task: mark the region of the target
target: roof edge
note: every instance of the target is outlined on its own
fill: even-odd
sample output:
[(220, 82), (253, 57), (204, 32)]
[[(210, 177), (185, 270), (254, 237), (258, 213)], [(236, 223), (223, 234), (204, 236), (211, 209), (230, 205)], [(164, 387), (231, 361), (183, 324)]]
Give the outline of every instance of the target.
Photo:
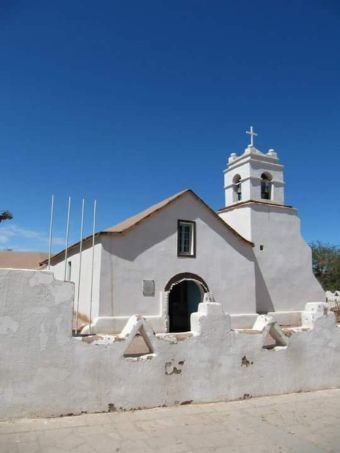
[[(254, 247), (254, 243), (245, 238), (221, 218), (216, 211), (215, 211), (206, 203), (191, 189), (186, 189), (170, 197), (163, 205), (161, 201), (158, 207), (151, 211), (131, 225), (124, 229), (115, 231), (103, 230), (95, 233), (95, 237), (99, 238), (100, 236), (107, 235), (119, 235), (128, 232), (144, 221), (150, 218), (161, 210), (168, 206), (172, 204), (180, 198), (188, 194), (190, 194), (200, 202), (205, 208), (209, 210), (218, 221), (234, 235), (240, 240)], [(80, 245), (80, 240), (78, 242), (72, 245), (67, 248), (67, 253), (71, 252)], [(50, 260), (55, 260), (61, 257), (65, 253), (65, 249), (60, 252), (52, 256)], [(83, 243), (87, 242), (92, 238), (92, 234), (83, 239)], [(40, 262), (40, 267), (48, 263), (48, 259)]]
[(298, 210), (291, 205), (285, 205), (276, 203), (264, 202), (256, 200), (246, 200), (244, 201), (239, 202), (232, 204), (232, 205), (220, 208), (217, 212), (220, 213), (229, 211), (240, 206), (244, 206), (248, 204), (254, 204), (258, 205), (274, 207), (281, 208), (286, 208), (291, 209), (296, 211)]
[(151, 217), (158, 212), (176, 201), (183, 196), (190, 193), (192, 195), (207, 209), (211, 212), (216, 219), (220, 222), (232, 233), (241, 240), (253, 246), (254, 246), (254, 243), (245, 238), (232, 227), (223, 220), (220, 216), (191, 189), (187, 189), (180, 192), (171, 198), (168, 202), (161, 206), (157, 208), (142, 218), (132, 225), (120, 232), (116, 231), (104, 231), (101, 233), (108, 234), (121, 234), (129, 231), (142, 222), (147, 219)]

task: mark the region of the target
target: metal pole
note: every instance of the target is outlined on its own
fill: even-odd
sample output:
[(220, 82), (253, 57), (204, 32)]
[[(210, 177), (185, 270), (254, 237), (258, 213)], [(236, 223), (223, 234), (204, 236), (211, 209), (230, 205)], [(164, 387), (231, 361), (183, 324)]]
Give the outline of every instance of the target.
[(50, 270), (51, 258), (52, 239), (53, 222), (54, 210), (54, 195), (52, 195), (51, 200), (50, 217), (49, 236), (49, 245), (48, 264), (48, 270)]
[(79, 304), (80, 298), (80, 285), (81, 275), (82, 255), (82, 250), (83, 234), (84, 214), (85, 201), (83, 198), (82, 200), (81, 217), (80, 236), (79, 257), (79, 262), (78, 283), (77, 302), (76, 315), (75, 326), (75, 330), (77, 333), (78, 323)]
[(90, 297), (90, 324), (89, 331), (91, 334), (92, 315), (93, 295), (93, 288), (94, 268), (94, 253), (95, 237), (96, 217), (96, 200), (94, 201), (93, 214), (93, 220), (92, 241), (92, 261), (91, 276)]
[(71, 198), (69, 195), (68, 199), (68, 203), (67, 220), (66, 226), (65, 245), (65, 258), (64, 277), (64, 281), (66, 281), (67, 271), (67, 266), (68, 248), (69, 230), (70, 215), (71, 205)]

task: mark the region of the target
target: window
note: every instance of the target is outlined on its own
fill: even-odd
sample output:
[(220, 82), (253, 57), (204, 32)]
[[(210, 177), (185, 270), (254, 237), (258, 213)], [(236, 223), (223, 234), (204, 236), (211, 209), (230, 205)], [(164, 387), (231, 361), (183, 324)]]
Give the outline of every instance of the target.
[(178, 220), (178, 256), (195, 257), (196, 253), (195, 234), (195, 222), (191, 221), (182, 220)]
[(241, 184), (241, 176), (237, 174), (237, 175), (234, 176), (233, 181), (233, 200), (234, 202), (241, 201), (242, 197)]
[(67, 266), (67, 280), (70, 281), (71, 281), (72, 269), (72, 265), (71, 261), (68, 261)]
[(262, 199), (271, 200), (271, 192), (272, 184), (271, 182), (272, 178), (270, 174), (268, 173), (263, 173), (261, 176), (261, 197)]

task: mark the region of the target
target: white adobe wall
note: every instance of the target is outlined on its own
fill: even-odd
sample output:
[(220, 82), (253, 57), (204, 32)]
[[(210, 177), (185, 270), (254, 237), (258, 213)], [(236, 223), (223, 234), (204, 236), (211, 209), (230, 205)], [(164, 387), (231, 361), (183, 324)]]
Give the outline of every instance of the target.
[[(84, 247), (82, 254), (81, 271), (81, 280), (79, 300), (79, 313), (83, 319), (90, 318), (90, 307), (91, 303), (90, 298), (92, 263), (92, 248), (88, 242)], [(98, 316), (99, 312), (101, 259), (102, 247), (101, 242), (96, 242), (94, 249), (94, 267), (93, 280), (92, 319)], [(78, 298), (78, 290), (79, 270), (80, 256), (78, 252), (71, 252), (68, 257), (67, 261), (71, 263), (71, 277), (70, 281), (74, 283), (75, 292), (74, 307), (74, 311), (76, 311)], [(55, 278), (63, 281), (64, 277), (65, 261), (63, 260), (54, 265), (51, 265), (51, 270), (54, 274)], [(66, 277), (68, 279), (68, 269)]]
[[(103, 246), (101, 267), (100, 318), (97, 323), (98, 331), (103, 332), (121, 331), (129, 316), (137, 312), (146, 316), (157, 331), (165, 331), (168, 308), (164, 290), (167, 283), (176, 274), (188, 272), (199, 275), (208, 285), (216, 300), (221, 302), (225, 310), (231, 313), (256, 313), (255, 298), (254, 261), (252, 246), (244, 242), (229, 231), (206, 209), (192, 195), (188, 194), (175, 202), (126, 233), (118, 236), (103, 236), (102, 241)], [(196, 221), (196, 257), (177, 257), (177, 223), (178, 219)], [(150, 297), (144, 296), (142, 290), (142, 280), (155, 280), (155, 295)]]
[[(340, 329), (335, 325), (334, 313), (328, 313), (323, 304), (314, 304), (302, 315), (306, 329), (297, 331), (287, 338), (288, 346), (268, 350), (263, 348), (266, 334), (266, 322), (264, 330), (249, 334), (231, 331), (229, 315), (224, 314), (220, 304), (202, 304), (198, 313), (193, 316), (193, 335), (178, 341), (174, 335), (155, 336), (142, 317), (133, 317), (120, 337), (88, 337), (83, 340), (71, 337), (71, 325), (73, 285), (54, 280), (52, 274), (40, 271), (0, 270), (0, 418), (57, 416), (74, 413), (140, 408), (184, 403), (239, 399), (266, 395), (340, 387)], [(145, 334), (154, 352), (140, 358), (124, 358), (124, 353), (136, 331), (142, 326)]]
[[(240, 206), (220, 214), (223, 219), (237, 230), (246, 233), (246, 237), (255, 243), (254, 253), (256, 257), (256, 264), (255, 268), (256, 284), (257, 311), (279, 311), (302, 310), (307, 302), (325, 301), (325, 294), (312, 272), (312, 260), (311, 249), (301, 236), (300, 227), (300, 221), (296, 209), (285, 207), (268, 206), (264, 204), (253, 204), (245, 206)], [(250, 231), (245, 231), (250, 223)], [(248, 219), (247, 223), (243, 222), (243, 218)]]
[(228, 224), (244, 237), (250, 241), (253, 241), (252, 229), (251, 206), (249, 205), (243, 205), (229, 210), (226, 212), (222, 212), (218, 215)]

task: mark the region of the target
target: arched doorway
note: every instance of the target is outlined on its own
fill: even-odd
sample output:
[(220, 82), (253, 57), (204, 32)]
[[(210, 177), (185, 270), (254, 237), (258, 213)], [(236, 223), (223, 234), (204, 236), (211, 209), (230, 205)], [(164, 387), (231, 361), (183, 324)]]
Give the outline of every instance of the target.
[(190, 331), (190, 314), (197, 311), (198, 305), (203, 299), (202, 290), (199, 284), (192, 280), (184, 280), (173, 286), (169, 294), (169, 332), (183, 332)]
[(199, 303), (203, 300), (204, 294), (209, 290), (205, 282), (199, 277), (193, 274), (179, 274), (171, 279), (167, 284), (165, 289), (169, 291), (168, 305), (169, 309), (169, 332), (183, 332), (190, 331), (190, 317), (192, 312), (197, 312)]

